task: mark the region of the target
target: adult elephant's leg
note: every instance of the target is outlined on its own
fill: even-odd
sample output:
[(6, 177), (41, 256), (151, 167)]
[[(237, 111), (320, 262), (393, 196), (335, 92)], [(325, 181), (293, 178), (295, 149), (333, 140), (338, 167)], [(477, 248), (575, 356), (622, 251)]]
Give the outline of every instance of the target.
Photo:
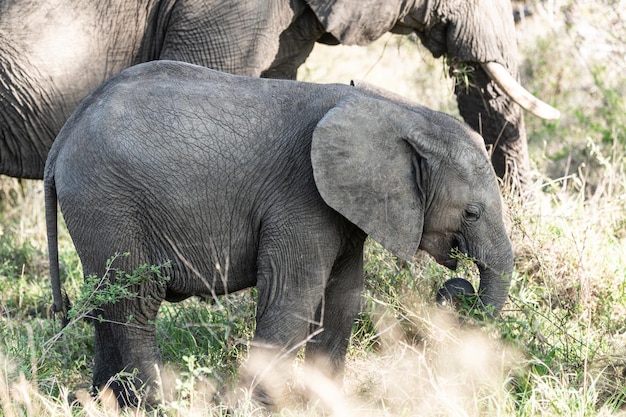
[(269, 78), (296, 79), (298, 69), (305, 61), (313, 49), (317, 39), (318, 39), (324, 34), (325, 30), (312, 11), (307, 7), (299, 11), (291, 25), (280, 34), (279, 41), (279, 47), (274, 60), (269, 67), (261, 73), (262, 77)]
[[(457, 82), (455, 88), (460, 114), (469, 125), (483, 136), (487, 149), (490, 153), (494, 168), (499, 178), (503, 179), (505, 187), (524, 196), (531, 193), (532, 179), (522, 109), (500, 90), (477, 64), (473, 71), (465, 74), (467, 78), (457, 75)], [(452, 72), (459, 74), (453, 67)]]
[(346, 253), (335, 262), (325, 292), (324, 297), (317, 309), (316, 320), (311, 326), (310, 332), (313, 336), (306, 346), (306, 363), (315, 369), (321, 371), (328, 377), (335, 380), (340, 386), (345, 363), (345, 356), (354, 322), (360, 310), (363, 285), (363, 243), (366, 236), (359, 230), (354, 236)]
[(273, 78), (296, 79), (297, 71), (311, 52), (317, 40), (324, 35), (325, 30), (313, 12), (304, 1), (280, 1), (230, 2), (211, 1), (207, 7), (206, 2), (175, 2), (169, 15), (169, 25), (162, 41), (162, 47), (158, 55), (160, 59), (168, 59), (184, 61), (235, 74)]

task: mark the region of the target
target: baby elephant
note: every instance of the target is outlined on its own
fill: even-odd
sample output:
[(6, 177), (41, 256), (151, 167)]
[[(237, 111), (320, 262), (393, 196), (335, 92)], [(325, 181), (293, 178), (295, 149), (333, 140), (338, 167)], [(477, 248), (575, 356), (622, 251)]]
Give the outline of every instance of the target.
[[(363, 279), (363, 245), (367, 234), (400, 258), (410, 260), (419, 247), (453, 270), (457, 262), (449, 254), (456, 249), (474, 258), (480, 272), (479, 295), (485, 310), (496, 316), (507, 298), (514, 257), (502, 217), (501, 199), (495, 176), (480, 135), (452, 117), (421, 107), (381, 90), (361, 85), (323, 85), (235, 76), (180, 62), (158, 61), (135, 66), (114, 77), (83, 101), (66, 123), (50, 151), (45, 170), (46, 212), (55, 310), (62, 309), (57, 250), (57, 200), (86, 274), (105, 275), (107, 260), (117, 253), (127, 252), (131, 255), (116, 259), (115, 269), (133, 271), (141, 264), (170, 265), (162, 272), (169, 280), (150, 279), (137, 284), (137, 296), (102, 306), (95, 321), (95, 361), (93, 385), (100, 388), (109, 383), (122, 405), (132, 401), (121, 383), (112, 380), (121, 372), (134, 372), (134, 385), (146, 386), (149, 399), (160, 361), (153, 322), (163, 300), (178, 301), (194, 295), (215, 296), (254, 286), (258, 289), (256, 328), (248, 362), (262, 356), (264, 367), (277, 366), (277, 359), (291, 359), (300, 345), (305, 345), (306, 361), (334, 378), (341, 378), (351, 327), (359, 310)], [(273, 387), (263, 367), (245, 366), (242, 379), (252, 382), (258, 397), (268, 402)]]

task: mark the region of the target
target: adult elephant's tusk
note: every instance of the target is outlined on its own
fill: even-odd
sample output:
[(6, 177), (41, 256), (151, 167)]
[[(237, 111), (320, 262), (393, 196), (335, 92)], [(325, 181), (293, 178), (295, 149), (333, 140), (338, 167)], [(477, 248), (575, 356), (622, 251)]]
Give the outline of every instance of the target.
[(555, 120), (560, 118), (560, 113), (557, 109), (542, 101), (530, 93), (515, 80), (503, 65), (493, 62), (481, 64), (487, 74), (509, 97), (523, 108), (537, 116), (547, 120)]

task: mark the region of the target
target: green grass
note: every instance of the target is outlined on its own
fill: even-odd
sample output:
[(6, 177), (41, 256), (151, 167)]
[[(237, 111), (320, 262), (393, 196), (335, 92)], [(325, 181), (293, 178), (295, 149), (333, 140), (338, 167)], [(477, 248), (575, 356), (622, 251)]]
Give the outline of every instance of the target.
[[(432, 305), (437, 288), (453, 275), (469, 276), (477, 285), (475, 271), (466, 264), (454, 275), (422, 253), (411, 263), (399, 261), (372, 241), (367, 246), (363, 311), (355, 326), (348, 354), (344, 392), (333, 390), (320, 393), (323, 402), (303, 402), (303, 387), (315, 385), (299, 359), (291, 386), (291, 407), (278, 413), (287, 416), (321, 415), (324, 408), (338, 415), (367, 416), (455, 416), (478, 415), (525, 416), (604, 416), (626, 414), (626, 174), (624, 158), (626, 151), (626, 24), (611, 17), (620, 10), (616, 3), (555, 1), (556, 12), (544, 9), (518, 28), (522, 62), (522, 81), (529, 89), (561, 110), (562, 119), (553, 123), (526, 116), (537, 198), (528, 203), (504, 194), (507, 221), (516, 256), (516, 270), (509, 299), (499, 320), (493, 322), (459, 321)], [(61, 324), (50, 315), (52, 296), (49, 284), (41, 183), (0, 178), (0, 416), (112, 416), (88, 396), (93, 356), (93, 328), (80, 319), (61, 332)], [(164, 304), (156, 323), (160, 347), (175, 400), (163, 408), (164, 415), (266, 416), (266, 412), (244, 398), (229, 408), (225, 405), (236, 384), (237, 369), (245, 360), (254, 328), (254, 289), (209, 302), (190, 300), (177, 304)], [(303, 78), (323, 82), (346, 82), (351, 78), (362, 79), (388, 88), (434, 108), (456, 114), (451, 82), (440, 62), (406, 38), (387, 36), (368, 48), (319, 47), (300, 74)], [(66, 231), (61, 228), (60, 253), (65, 287), (74, 300), (85, 294), (79, 260)], [(567, 26), (559, 7), (572, 6)]]

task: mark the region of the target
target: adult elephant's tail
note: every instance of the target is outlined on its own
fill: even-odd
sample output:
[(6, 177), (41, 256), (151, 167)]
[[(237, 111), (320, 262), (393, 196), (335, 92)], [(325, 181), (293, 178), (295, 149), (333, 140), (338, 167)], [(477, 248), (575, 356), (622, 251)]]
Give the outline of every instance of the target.
[(54, 175), (45, 175), (44, 180), (45, 212), (47, 233), (49, 261), (50, 267), (50, 277), (54, 303), (52, 309), (54, 313), (61, 313), (63, 326), (67, 325), (67, 312), (69, 303), (66, 295), (64, 298), (60, 280), (60, 273), (58, 251), (58, 228), (57, 199), (56, 188), (54, 179)]

